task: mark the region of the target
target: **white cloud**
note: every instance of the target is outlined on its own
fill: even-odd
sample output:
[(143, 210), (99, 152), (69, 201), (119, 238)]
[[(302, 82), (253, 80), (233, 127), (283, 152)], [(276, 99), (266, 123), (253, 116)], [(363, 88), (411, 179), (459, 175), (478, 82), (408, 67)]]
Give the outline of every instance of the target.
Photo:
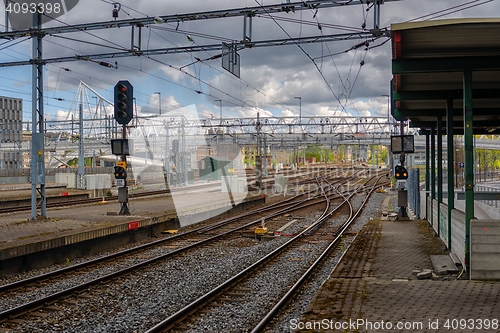
[(142, 106), (140, 110), (138, 110), (138, 114), (143, 115), (160, 115), (160, 108), (162, 114), (165, 114), (183, 107), (179, 102), (177, 102), (174, 96), (168, 95), (166, 96), (155, 92), (147, 97), (147, 105)]
[[(351, 47), (364, 41), (360, 39), (339, 42), (317, 43), (298, 45), (247, 48), (239, 51), (241, 64), (241, 81), (223, 70), (217, 56), (221, 50), (205, 49), (195, 52), (159, 54), (148, 56), (121, 57), (59, 63), (45, 66), (45, 93), (51, 97), (66, 94), (64, 106), (69, 109), (72, 96), (81, 80), (87, 83), (108, 99), (112, 99), (112, 89), (117, 80), (126, 79), (133, 81), (137, 104), (144, 114), (155, 114), (159, 104), (153, 100), (155, 91), (162, 91), (162, 111), (184, 105), (206, 103), (204, 112), (218, 114), (219, 104), (214, 101), (221, 98), (225, 115), (255, 116), (258, 109), (263, 117), (272, 114), (269, 109), (278, 114), (299, 114), (299, 100), (294, 97), (301, 96), (302, 116), (311, 115), (325, 116), (337, 113), (356, 116), (365, 116), (369, 113), (383, 116), (387, 114), (387, 102), (379, 96), (389, 93), (389, 81), (391, 77), (391, 53), (390, 42), (375, 48), (385, 40), (378, 40), (370, 44), (371, 49), (367, 51), (362, 47), (347, 52)], [(359, 29), (367, 16), (367, 30), (373, 27), (373, 11), (366, 12), (366, 4), (319, 10), (316, 14), (309, 10), (272, 15), (276, 18), (295, 19), (293, 23), (261, 17), (253, 17), (253, 41), (293, 37), (343, 33), (347, 31), (329, 28), (333, 23)], [(172, 22), (142, 27), (141, 49), (182, 48), (204, 45), (221, 45), (221, 39), (238, 41), (243, 38), (243, 18), (233, 18)], [(73, 38), (79, 41), (46, 36), (43, 41), (44, 58), (99, 54), (131, 49), (131, 27), (123, 27), (59, 35)], [(148, 0), (138, 0), (122, 6), (118, 20), (132, 18), (258, 6), (256, 0), (207, 0), (203, 1), (187, 0), (179, 2)], [(386, 1), (381, 7), (381, 25), (387, 27), (396, 22), (402, 22), (466, 2), (466, 0), (421, 0), (417, 1)], [(111, 21), (113, 5), (102, 1), (80, 1), (76, 8), (60, 18), (60, 22), (53, 21), (46, 26)], [(29, 40), (1, 51), (0, 62), (28, 60), (32, 57)], [(495, 1), (441, 18), (462, 17), (488, 17), (500, 11), (500, 3)], [(28, 84), (15, 87), (24, 97), (32, 92)], [(99, 61), (118, 63), (118, 68), (108, 68), (99, 65)], [(308, 21), (315, 22), (316, 18), (322, 23), (321, 33), (316, 24), (308, 25)], [(53, 108), (52, 114), (65, 107), (48, 105), (47, 109)], [(18, 81), (31, 81), (30, 74), (24, 75)], [(135, 29), (136, 36), (134, 43), (138, 45), (138, 29)], [(194, 44), (186, 38), (187, 34), (193, 37)], [(203, 93), (196, 95), (195, 89)], [(10, 82), (2, 84), (13, 86)]]
[(284, 117), (295, 117), (299, 115), (295, 113), (291, 110), (282, 110), (282, 114), (280, 114)]
[(67, 111), (61, 110), (57, 110), (54, 116), (54, 118), (53, 120), (59, 121), (63, 120), (67, 120), (67, 119), (69, 112)]
[(264, 118), (268, 117), (272, 117), (274, 116), (272, 112), (259, 108), (255, 107), (257, 108), (247, 109), (242, 109), (240, 108), (236, 113), (238, 116), (243, 118), (256, 117), (258, 113), (260, 117)]

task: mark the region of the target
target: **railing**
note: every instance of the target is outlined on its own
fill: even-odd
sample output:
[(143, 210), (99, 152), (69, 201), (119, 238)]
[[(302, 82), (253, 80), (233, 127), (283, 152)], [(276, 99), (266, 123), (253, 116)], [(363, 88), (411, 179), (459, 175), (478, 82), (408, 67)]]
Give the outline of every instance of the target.
[(420, 218), (420, 169), (410, 169), (407, 181), (408, 203), (410, 208), (416, 216), (418, 218)]

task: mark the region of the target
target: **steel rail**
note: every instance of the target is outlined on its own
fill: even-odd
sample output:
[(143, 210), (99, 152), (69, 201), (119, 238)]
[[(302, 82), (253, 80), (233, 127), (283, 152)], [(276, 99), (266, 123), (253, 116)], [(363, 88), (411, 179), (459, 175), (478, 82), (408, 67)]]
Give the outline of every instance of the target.
[[(282, 208), (286, 210), (288, 204), (283, 204), (284, 200), (264, 207), (233, 216), (207, 226), (203, 226), (178, 234), (151, 242), (120, 251), (101, 257), (50, 272), (0, 286), (0, 292), (4, 292), (10, 289), (18, 288), (27, 284), (36, 282), (40, 280), (45, 280), (49, 278), (64, 274), (108, 260), (113, 259), (137, 251), (142, 250), (181, 238), (188, 236), (202, 233), (228, 224), (242, 218), (251, 216), (256, 214), (260, 214), (267, 211), (278, 208)], [(290, 202), (294, 200), (310, 193), (311, 192), (305, 192), (287, 199), (289, 206), (296, 206), (297, 203)], [(304, 208), (302, 207), (298, 207), (297, 209)], [(269, 218), (274, 216), (269, 215)]]
[[(319, 221), (325, 217), (330, 207), (330, 201), (327, 194), (323, 190), (323, 194), (327, 203), (326, 208), (316, 222), (311, 225), (274, 250), (240, 272), (213, 289), (162, 321), (146, 331), (146, 333), (150, 333), (163, 332), (172, 328), (180, 322), (213, 299), (226, 289), (232, 286), (260, 266), (266, 263), (290, 246), (299, 240)], [(342, 202), (339, 206), (343, 206)]]
[[(349, 228), (352, 223), (363, 209), (367, 201), (377, 186), (378, 180), (374, 185), (373, 185), (362, 203), (360, 208), (353, 215), (353, 209), (351, 204), (351, 213), (348, 220), (343, 224), (335, 234), (335, 237), (328, 246), (306, 271), (264, 317), (252, 330), (251, 333), (262, 332), (275, 316), (281, 310), (285, 307), (291, 298), (305, 282), (317, 268), (319, 264), (323, 262), (329, 253), (337, 244), (342, 238), (343, 233)], [(353, 196), (356, 192), (353, 192), (349, 197)], [(383, 177), (381, 176), (379, 180)]]
[[(142, 262), (92, 280), (56, 293), (12, 308), (4, 311), (0, 312), (0, 323), (7, 321), (12, 318), (17, 317), (27, 312), (42, 308), (48, 303), (52, 303), (57, 300), (66, 297), (100, 283), (107, 282), (110, 280), (164, 259), (218, 239), (222, 239), (226, 236), (233, 233), (247, 228), (261, 222), (261, 218), (259, 218), (236, 228), (194, 243), (177, 249), (165, 254), (146, 260)], [(279, 212), (282, 214), (302, 208), (303, 207), (293, 207), (290, 209), (283, 209)], [(184, 236), (186, 232), (166, 239), (165, 240), (170, 240), (176, 237)], [(273, 213), (264, 218), (274, 217), (278, 213)], [(134, 250), (136, 248), (122, 251), (123, 254)], [(5, 285), (13, 288), (17, 283)], [(235, 217), (226, 220), (236, 220), (241, 217)], [(44, 278), (48, 277), (52, 273), (47, 273)], [(197, 231), (195, 229), (189, 232), (192, 233)], [(248, 213), (240, 214), (241, 215), (248, 215)], [(62, 268), (59, 272), (66, 270)], [(296, 195), (299, 197), (305, 194)], [(311, 200), (309, 197), (305, 200)], [(101, 260), (98, 257), (96, 261)], [(149, 244), (145, 244), (147, 247)]]
[[(0, 285), (0, 292), (4, 292), (10, 289), (18, 288), (25, 285), (60, 275), (66, 274), (73, 271), (93, 265), (131, 253), (135, 251), (143, 250), (167, 242), (190, 235), (203, 233), (228, 224), (242, 218), (279, 208), (284, 208), (296, 205), (291, 202), (316, 190), (312, 190), (307, 192), (301, 193), (279, 202), (274, 203), (264, 207), (256, 209), (233, 216), (214, 223), (208, 226), (203, 226), (175, 235), (131, 248), (116, 252), (112, 254), (94, 259), (78, 264), (49, 272), (26, 279), (3, 285)], [(155, 191), (163, 194), (165, 190)], [(297, 209), (304, 208), (302, 207), (298, 207)]]

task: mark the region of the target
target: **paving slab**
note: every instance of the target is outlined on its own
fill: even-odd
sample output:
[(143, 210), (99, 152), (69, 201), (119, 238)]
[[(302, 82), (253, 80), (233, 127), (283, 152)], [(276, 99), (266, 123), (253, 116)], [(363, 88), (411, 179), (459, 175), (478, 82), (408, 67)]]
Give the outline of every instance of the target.
[[(300, 320), (304, 323), (330, 323), (323, 326), (320, 332), (500, 332), (500, 281), (481, 281), (457, 280), (458, 275), (438, 276), (434, 274), (432, 279), (419, 280), (414, 273), (426, 270), (434, 272), (430, 255), (444, 255), (442, 242), (434, 234), (426, 221), (385, 221), (375, 220), (370, 222), (362, 229), (338, 268), (324, 284)], [(296, 330), (293, 332), (312, 332), (309, 330)]]

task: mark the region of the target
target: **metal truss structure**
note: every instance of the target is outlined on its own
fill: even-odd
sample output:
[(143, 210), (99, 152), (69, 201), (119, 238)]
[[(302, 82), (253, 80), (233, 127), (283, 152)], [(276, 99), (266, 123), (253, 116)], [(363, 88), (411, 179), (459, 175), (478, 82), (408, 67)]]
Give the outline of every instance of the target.
[[(279, 147), (314, 144), (328, 146), (343, 144), (372, 144), (389, 145), (391, 132), (394, 128), (394, 123), (387, 123), (387, 118), (381, 117), (302, 117), (302, 123), (298, 124), (298, 117), (260, 118), (255, 117), (247, 118), (225, 118), (222, 125), (212, 123), (212, 119), (208, 118), (187, 117), (184, 112), (166, 113), (164, 116), (137, 117), (128, 128), (129, 137), (141, 141), (145, 138), (151, 142), (156, 142), (163, 147), (168, 146), (168, 140), (173, 141), (181, 131), (188, 141), (196, 142), (190, 145), (200, 146), (200, 137), (207, 142), (231, 142), (243, 146), (255, 146), (257, 134), (266, 139), (268, 145), (275, 145)], [(54, 155), (51, 159), (57, 162), (63, 160), (67, 161), (77, 157), (76, 152), (80, 151), (79, 156), (92, 157), (95, 152), (108, 152), (110, 148), (110, 139), (122, 135), (110, 117), (90, 119), (77, 119), (47, 122), (47, 127), (52, 129), (47, 143)], [(146, 149), (145, 145), (135, 145), (135, 150), (142, 151)]]
[(222, 130), (225, 134), (247, 133), (251, 134), (256, 132), (255, 128), (258, 124), (261, 128), (261, 132), (271, 134), (269, 135), (280, 134), (355, 134), (364, 133), (385, 135), (389, 135), (395, 123), (388, 121), (387, 117), (376, 117), (336, 116), (334, 114), (331, 116), (308, 116), (292, 117), (260, 117), (259, 121), (257, 117), (223, 119), (222, 123), (214, 124), (213, 119), (211, 118), (201, 120), (201, 126), (215, 133)]
[[(364, 38), (374, 40), (383, 36), (388, 36), (389, 32), (380, 30), (380, 5), (384, 3), (397, 0), (316, 0), (310, 1), (292, 2), (288, 1), (284, 4), (279, 4), (194, 13), (161, 16), (73, 25), (68, 25), (46, 28), (42, 28), (41, 14), (33, 14), (33, 28), (19, 31), (7, 31), (0, 34), (0, 38), (10, 40), (25, 38), (32, 39), (32, 59), (21, 61), (0, 63), (0, 67), (31, 65), (33, 74), (32, 113), (33, 124), (38, 124), (32, 127), (32, 147), (31, 151), (32, 179), (32, 219), (37, 219), (37, 208), (36, 191), (41, 195), (41, 216), (45, 217), (46, 208), (44, 151), (45, 143), (45, 119), (43, 107), (43, 65), (50, 63), (58, 63), (72, 61), (92, 61), (106, 67), (113, 67), (117, 66), (98, 59), (138, 56), (144, 56), (197, 51), (194, 46), (150, 50), (142, 48), (142, 27), (151, 24), (159, 24), (169, 22), (177, 22), (244, 17), (243, 38), (239, 41), (230, 41), (235, 49), (249, 48), (253, 47), (320, 42)], [(252, 19), (257, 16), (278, 13), (286, 13), (304, 10), (318, 10), (323, 8), (338, 7), (365, 4), (374, 8), (374, 28), (367, 31), (363, 29), (351, 33), (325, 36), (321, 35), (294, 39), (290, 38), (280, 40), (252, 41)], [(90, 31), (126, 27), (131, 27), (130, 48), (124, 48), (115, 52), (107, 53), (80, 55), (47, 59), (42, 56), (42, 38), (60, 37), (64, 34), (79, 33)], [(200, 45), (199, 50), (222, 50), (222, 45)], [(83, 106), (80, 102), (80, 121), (83, 122), (82, 112)], [(79, 136), (83, 137), (83, 124), (81, 124)], [(78, 151), (83, 152), (83, 146)]]
[[(157, 149), (164, 149), (183, 132), (188, 146), (198, 146), (232, 142), (241, 146), (255, 146), (257, 134), (269, 145), (275, 145), (281, 147), (294, 147), (312, 144), (328, 146), (332, 147), (339, 144), (366, 144), (375, 143), (388, 146), (391, 133), (397, 128), (392, 118), (382, 117), (361, 117), (338, 115), (334, 113), (330, 116), (259, 117), (217, 118), (200, 116), (193, 105), (160, 115), (148, 116), (136, 116), (128, 126), (128, 136), (138, 142), (135, 147), (138, 152), (154, 148), (154, 154), (158, 156), (166, 156), (166, 152), (158, 153)], [(81, 82), (76, 92), (65, 119), (45, 121), (47, 148), (50, 155), (47, 167), (64, 164), (77, 158), (80, 163), (85, 157), (93, 157), (102, 153), (108, 154), (110, 149), (110, 140), (121, 136), (121, 129), (107, 112), (113, 103), (102, 96), (86, 83)], [(78, 167), (83, 177), (83, 164)], [(30, 128), (32, 124), (28, 123), (23, 127)]]
[[(244, 17), (243, 37), (240, 41), (230, 40), (226, 41), (239, 49), (256, 47), (277, 46), (348, 40), (377, 38), (389, 35), (389, 30), (380, 29), (380, 5), (387, 2), (402, 1), (400, 0), (340, 0), (336, 1), (326, 0), (317, 0), (315, 1), (290, 2), (282, 4), (269, 5), (193, 13), (168, 15), (162, 16), (101, 22), (53, 27), (40, 29), (32, 29), (0, 33), (0, 39), (14, 39), (33, 36), (34, 31), (42, 37), (48, 36), (55, 37), (65, 34), (86, 32), (96, 30), (131, 27), (131, 33), (130, 48), (115, 52), (40, 59), (43, 64), (56, 63), (72, 61), (92, 61), (102, 59), (136, 56), (163, 55), (167, 54), (218, 50), (222, 50), (222, 44), (200, 45), (155, 49), (142, 49), (142, 28), (148, 25), (166, 23), (204, 20), (209, 19), (223, 19), (239, 17)], [(340, 7), (361, 4), (373, 5), (374, 9), (374, 29), (365, 30), (361, 29), (355, 32), (340, 34), (311, 36), (307, 37), (254, 41), (251, 35), (253, 17), (266, 16), (270, 14), (294, 12), (304, 10), (318, 10), (324, 8)], [(33, 65), (31, 60), (0, 63), (0, 67), (27, 65)], [(102, 61), (101, 65), (108, 67), (113, 67), (113, 65)]]

